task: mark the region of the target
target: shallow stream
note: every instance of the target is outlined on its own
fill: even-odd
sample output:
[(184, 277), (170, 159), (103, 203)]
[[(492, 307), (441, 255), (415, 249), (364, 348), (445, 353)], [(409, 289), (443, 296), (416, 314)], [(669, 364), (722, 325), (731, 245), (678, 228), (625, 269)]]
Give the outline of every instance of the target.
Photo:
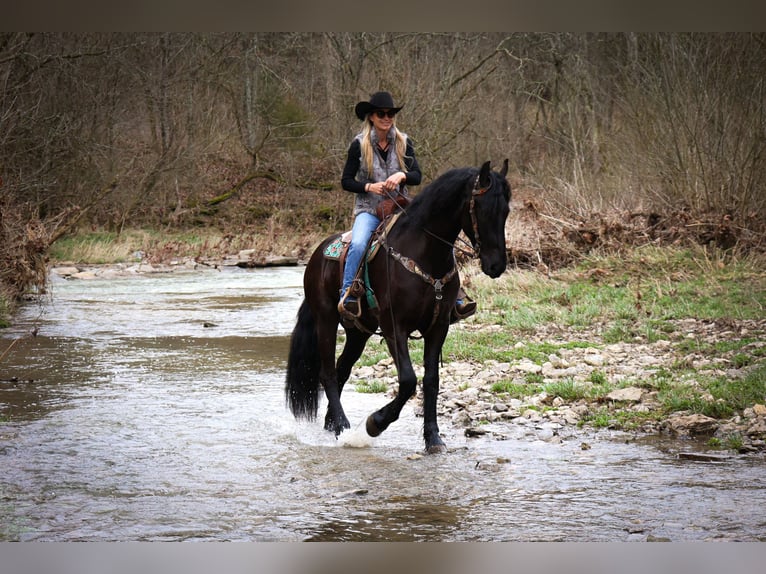
[(323, 402), (318, 423), (296, 422), (284, 406), (283, 385), (288, 339), (302, 295), (302, 267), (251, 270), (231, 269), (129, 276), (94, 280), (53, 280), (47, 305), (27, 304), (13, 328), (0, 332), (0, 354), (17, 339), (0, 363), (0, 541), (155, 541), (200, 540), (233, 541), (367, 540), (374, 541), (493, 541), (766, 540), (766, 461), (761, 454), (709, 462), (678, 459), (678, 451), (693, 449), (695, 445), (598, 433), (553, 443), (509, 427), (509, 439), (467, 438), (447, 421), (439, 421), (450, 451), (443, 456), (422, 456), (422, 425), (410, 401), (399, 420), (375, 440), (361, 430), (365, 416), (389, 400), (380, 395), (345, 390), (343, 404), (352, 423), (361, 425), (337, 440), (322, 429)]

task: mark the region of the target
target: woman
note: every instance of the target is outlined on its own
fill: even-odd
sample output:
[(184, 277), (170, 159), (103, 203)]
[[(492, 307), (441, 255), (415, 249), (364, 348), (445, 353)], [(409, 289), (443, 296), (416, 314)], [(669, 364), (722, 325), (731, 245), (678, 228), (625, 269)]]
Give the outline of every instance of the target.
[[(361, 309), (358, 299), (349, 292), (368, 245), (369, 239), (380, 222), (375, 210), (379, 203), (390, 196), (400, 195), (409, 196), (406, 185), (420, 185), (422, 176), (412, 143), (407, 135), (396, 128), (395, 116), (403, 108), (395, 106), (390, 92), (381, 91), (373, 94), (368, 101), (361, 101), (355, 107), (355, 113), (363, 123), (362, 130), (350, 144), (341, 180), (342, 189), (356, 194), (351, 242), (348, 249), (338, 310), (343, 315), (359, 316)], [(468, 317), (475, 312), (476, 304), (460, 289), (453, 315), (453, 321)]]
[(346, 259), (339, 310), (342, 314), (360, 315), (358, 298), (348, 293), (368, 244), (370, 237), (380, 222), (376, 214), (377, 205), (389, 196), (398, 193), (408, 196), (407, 185), (420, 185), (422, 175), (415, 155), (413, 146), (407, 135), (396, 128), (395, 116), (403, 108), (395, 106), (391, 93), (381, 91), (373, 94), (368, 101), (361, 101), (355, 107), (356, 116), (363, 121), (362, 130), (350, 144), (341, 182), (343, 189), (356, 194), (351, 241)]

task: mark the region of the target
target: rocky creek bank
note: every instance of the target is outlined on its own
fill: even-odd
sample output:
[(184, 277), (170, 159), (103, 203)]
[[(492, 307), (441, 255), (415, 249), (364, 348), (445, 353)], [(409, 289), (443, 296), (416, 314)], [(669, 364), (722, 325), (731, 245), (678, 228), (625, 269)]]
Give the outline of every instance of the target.
[[(749, 453), (766, 451), (766, 404), (757, 404), (724, 420), (688, 411), (678, 411), (666, 414), (658, 398), (659, 392), (646, 383), (664, 369), (670, 369), (682, 362), (703, 377), (743, 377), (747, 368), (736, 368), (734, 360), (725, 354), (713, 357), (693, 353), (681, 356), (673, 341), (661, 340), (653, 343), (644, 342), (605, 344), (560, 349), (540, 364), (526, 358), (511, 362), (445, 361), (440, 372), (441, 387), (438, 405), (439, 416), (464, 429), (467, 436), (489, 436), (502, 440), (510, 437), (527, 436), (535, 439), (556, 442), (579, 438), (586, 429), (618, 429), (634, 435), (665, 435), (683, 440), (696, 439), (694, 445), (717, 446), (725, 452)], [(766, 320), (719, 323), (693, 320), (678, 321), (678, 336), (712, 344), (728, 338), (752, 338), (757, 341), (742, 349), (739, 353), (766, 347)], [(373, 366), (357, 368), (352, 375), (351, 385), (373, 380), (388, 384), (388, 396), (393, 396), (397, 387), (393, 360), (386, 359)], [(597, 341), (595, 333), (569, 333), (555, 326), (542, 326), (534, 335), (515, 344), (518, 350), (538, 342), (564, 343), (574, 340)], [(557, 383), (570, 382), (573, 386), (592, 387), (601, 379), (609, 381), (612, 390), (595, 398), (569, 398), (540, 388), (556, 388)], [(479, 324), (472, 319), (452, 327), (449, 337), (458, 337), (463, 330), (495, 329), (500, 327)], [(516, 388), (526, 386), (530, 394), (520, 397), (493, 390), (493, 384), (510, 381)], [(700, 389), (699, 383), (691, 378), (682, 382), (692, 389)], [(713, 397), (701, 392), (703, 399), (712, 401)], [(422, 366), (415, 366), (420, 378), (423, 373)], [(423, 399), (419, 389), (418, 403)]]
[(98, 265), (67, 263), (59, 263), (51, 268), (52, 274), (65, 279), (79, 279), (84, 280), (102, 278), (110, 278), (138, 274), (167, 273), (178, 271), (192, 271), (208, 268), (233, 267), (248, 268), (259, 268), (283, 266), (295, 266), (299, 264), (298, 257), (259, 254), (255, 249), (248, 249), (220, 258), (200, 258), (184, 257), (157, 263), (145, 259), (143, 252), (136, 252), (133, 262), (102, 265)]

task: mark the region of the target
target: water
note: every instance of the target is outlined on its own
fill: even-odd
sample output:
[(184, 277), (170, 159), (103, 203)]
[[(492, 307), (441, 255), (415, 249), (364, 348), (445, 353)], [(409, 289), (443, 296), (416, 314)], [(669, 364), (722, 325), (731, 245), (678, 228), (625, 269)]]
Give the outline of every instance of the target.
[[(509, 426), (507, 441), (467, 437), (443, 419), (440, 424), (451, 452), (442, 456), (422, 456), (422, 423), (409, 402), (400, 419), (375, 440), (363, 432), (363, 419), (388, 400), (381, 395), (344, 391), (344, 407), (355, 428), (337, 440), (317, 423), (296, 422), (285, 408), (282, 391), (289, 334), (302, 296), (302, 268), (189, 272), (85, 281), (54, 280), (49, 305), (24, 307), (16, 325), (2, 334), (0, 354), (16, 339), (0, 366), (0, 541), (176, 541), (180, 540), (253, 541), (342, 540), (409, 541), (493, 541), (766, 540), (766, 462), (761, 454), (709, 463), (677, 459), (677, 451), (694, 449), (694, 445), (600, 433), (567, 438), (560, 444), (539, 440), (527, 429)], [(37, 337), (24, 336), (36, 327)]]

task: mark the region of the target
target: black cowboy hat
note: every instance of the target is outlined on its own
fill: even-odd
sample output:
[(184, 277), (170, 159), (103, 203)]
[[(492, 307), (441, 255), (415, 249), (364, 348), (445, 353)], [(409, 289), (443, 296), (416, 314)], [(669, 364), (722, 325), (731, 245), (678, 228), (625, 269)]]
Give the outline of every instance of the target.
[(372, 94), (369, 101), (362, 101), (356, 104), (355, 109), (355, 113), (360, 120), (364, 120), (369, 113), (377, 109), (389, 109), (397, 113), (403, 108), (394, 106), (393, 98), (389, 92), (382, 91)]

